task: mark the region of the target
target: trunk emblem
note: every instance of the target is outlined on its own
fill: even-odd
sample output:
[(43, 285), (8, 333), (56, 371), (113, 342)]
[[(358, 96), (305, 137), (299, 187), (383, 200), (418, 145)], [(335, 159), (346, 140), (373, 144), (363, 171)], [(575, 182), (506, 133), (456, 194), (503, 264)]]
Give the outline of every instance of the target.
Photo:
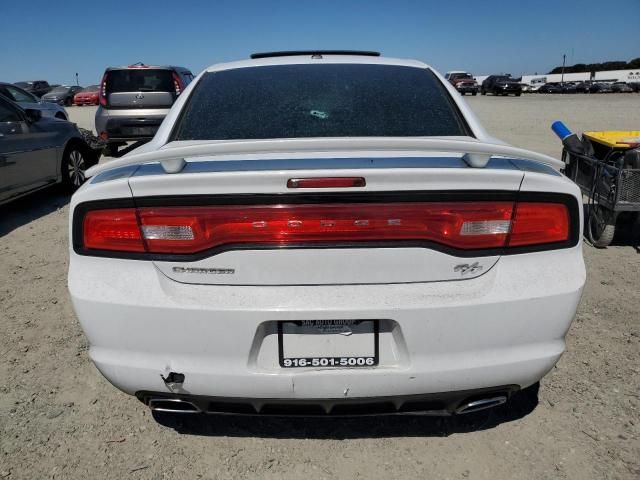
[(454, 268), (454, 272), (460, 272), (463, 276), (470, 273), (471, 274), (478, 272), (483, 270), (483, 266), (478, 263), (479, 262), (475, 262), (472, 264), (460, 264), (455, 266)]
[(135, 98), (138, 99), (144, 99), (144, 95), (142, 93), (138, 93)]
[(184, 267), (175, 267), (175, 266), (171, 269), (176, 273), (199, 274), (235, 274), (235, 269), (229, 268), (206, 268)]

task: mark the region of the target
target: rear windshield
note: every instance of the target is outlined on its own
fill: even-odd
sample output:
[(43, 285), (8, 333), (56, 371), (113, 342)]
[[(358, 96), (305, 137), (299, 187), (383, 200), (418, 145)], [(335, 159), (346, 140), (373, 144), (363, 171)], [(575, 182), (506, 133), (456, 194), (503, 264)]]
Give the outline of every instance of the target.
[(468, 129), (450, 96), (430, 70), (412, 67), (364, 64), (325, 64), (321, 65), (286, 65), (243, 68), (207, 73), (197, 84), (174, 129), (172, 140), (213, 140), (325, 137), (386, 136), (469, 136)]
[(151, 92), (155, 91), (168, 92), (174, 92), (174, 86), (171, 70), (161, 69), (129, 69), (127, 70), (115, 70), (109, 71), (107, 75), (106, 86), (107, 93), (128, 92), (147, 91)]
[(83, 92), (95, 92), (99, 91), (99, 86), (97, 85), (91, 85), (93, 86), (89, 86), (81, 90)]
[(65, 86), (60, 86), (62, 87), (57, 87), (53, 89), (52, 89), (50, 93), (65, 93), (69, 91), (71, 87)]

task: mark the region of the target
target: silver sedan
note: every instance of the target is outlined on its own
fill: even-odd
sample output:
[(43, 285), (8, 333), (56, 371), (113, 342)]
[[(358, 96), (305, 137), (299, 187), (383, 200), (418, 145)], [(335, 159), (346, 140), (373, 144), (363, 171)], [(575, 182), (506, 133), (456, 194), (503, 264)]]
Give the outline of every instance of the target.
[(44, 118), (40, 110), (28, 109), (24, 110), (14, 103), (0, 96), (0, 204), (57, 183), (63, 183), (70, 191), (74, 191), (85, 181), (85, 170), (97, 162), (97, 156), (86, 142), (75, 124), (54, 118)]

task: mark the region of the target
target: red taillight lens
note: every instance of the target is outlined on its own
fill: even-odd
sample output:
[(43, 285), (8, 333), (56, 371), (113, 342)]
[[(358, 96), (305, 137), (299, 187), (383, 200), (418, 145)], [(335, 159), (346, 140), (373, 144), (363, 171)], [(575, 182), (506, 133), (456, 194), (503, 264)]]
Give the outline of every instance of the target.
[(91, 211), (86, 214), (83, 224), (83, 231), (84, 247), (88, 249), (105, 250), (129, 252), (145, 252), (145, 247), (138, 223), (135, 209), (131, 208), (125, 209), (112, 209)]
[(431, 242), (462, 250), (479, 250), (526, 246), (561, 242), (569, 240), (570, 221), (568, 209), (564, 204), (546, 203), (518, 203), (502, 201), (498, 202), (431, 202), (320, 204), (242, 205), (110, 209), (91, 211), (86, 214), (83, 225), (84, 249), (165, 254), (192, 254), (228, 245), (282, 245), (404, 241)]
[(466, 235), (462, 233), (465, 222), (498, 221), (509, 222), (512, 214), (512, 202), (496, 203), (410, 203), (247, 206), (152, 208), (140, 208), (139, 213), (143, 230), (151, 226), (170, 228), (183, 227), (192, 233), (192, 240), (179, 239), (147, 238), (147, 245), (150, 252), (159, 253), (192, 253), (229, 244), (268, 244), (281, 245), (305, 243), (323, 243), (402, 240), (431, 241), (462, 249), (503, 247), (509, 228), (496, 234), (476, 234)]
[(461, 249), (503, 248), (508, 235), (513, 207), (513, 202), (462, 202), (458, 203), (441, 203), (309, 204), (296, 205), (175, 207), (143, 208), (134, 209), (101, 210), (89, 212), (84, 221), (84, 247), (90, 249), (117, 250), (136, 252), (145, 251), (151, 253), (191, 254), (226, 245), (249, 244), (284, 245), (306, 243), (335, 243), (371, 241), (421, 241), (434, 242)]
[(176, 97), (180, 95), (184, 87), (182, 82), (179, 76), (174, 72), (172, 74)]
[(569, 240), (570, 228), (570, 223), (569, 212), (567, 206), (563, 204), (553, 203), (532, 203), (520, 202), (517, 205), (508, 246), (511, 247), (546, 244), (565, 241)]
[(99, 95), (99, 101), (100, 105), (105, 106), (107, 105), (106, 93), (107, 79), (107, 75), (106, 72), (103, 76), (100, 86)]

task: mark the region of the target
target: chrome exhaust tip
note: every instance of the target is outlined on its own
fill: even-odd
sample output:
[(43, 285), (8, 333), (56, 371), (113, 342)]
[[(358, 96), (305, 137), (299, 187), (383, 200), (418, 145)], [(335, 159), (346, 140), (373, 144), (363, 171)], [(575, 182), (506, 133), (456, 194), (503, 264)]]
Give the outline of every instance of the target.
[(188, 401), (176, 398), (151, 398), (148, 402), (148, 406), (152, 411), (156, 412), (179, 413), (199, 413), (202, 411), (196, 405)]
[(478, 399), (472, 401), (464, 402), (455, 410), (455, 414), (463, 414), (470, 413), (494, 407), (507, 403), (507, 395), (500, 395), (496, 396)]

